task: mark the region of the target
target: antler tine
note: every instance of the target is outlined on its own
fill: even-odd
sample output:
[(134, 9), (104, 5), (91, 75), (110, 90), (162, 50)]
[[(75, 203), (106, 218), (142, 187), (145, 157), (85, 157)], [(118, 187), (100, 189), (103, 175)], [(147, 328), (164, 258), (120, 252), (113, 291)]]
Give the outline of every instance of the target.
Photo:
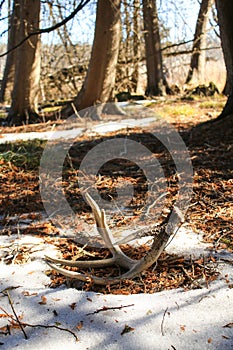
[(93, 212), (97, 228), (97, 229), (99, 233), (103, 239), (106, 245), (109, 249), (113, 247), (113, 237), (106, 221), (106, 215), (104, 209), (101, 210), (98, 205), (92, 197), (87, 193), (86, 193), (85, 197)]
[(99, 233), (103, 239), (107, 247), (108, 248), (109, 248), (113, 255), (115, 254), (117, 250), (115, 246), (114, 245), (114, 238), (108, 225), (106, 219), (106, 214), (104, 210), (105, 209), (100, 209), (98, 205), (92, 197), (87, 193), (86, 194), (86, 199), (88, 203), (92, 209), (96, 223), (97, 229)]
[(118, 245), (115, 245), (114, 238), (110, 229), (107, 223), (105, 210), (104, 209), (100, 209), (98, 205), (92, 197), (87, 193), (86, 194), (86, 199), (88, 203), (91, 207), (94, 214), (95, 219), (98, 231), (105, 243), (107, 248), (109, 249), (115, 259), (115, 263), (116, 263), (123, 267), (130, 268), (131, 268), (135, 261), (123, 253), (121, 249)]
[(47, 263), (51, 268), (65, 276), (70, 278), (75, 279), (82, 281), (87, 282), (91, 280), (96, 284), (101, 285), (105, 285), (108, 283), (107, 279), (102, 278), (94, 276), (90, 276), (83, 274), (71, 271), (58, 267), (58, 266), (47, 261)]
[(115, 258), (111, 257), (112, 258), (93, 260), (70, 260), (55, 258), (45, 255), (45, 258), (47, 262), (50, 262), (71, 267), (90, 268), (106, 267), (109, 266), (113, 265), (115, 261)]
[(101, 226), (101, 210), (98, 205), (92, 197), (87, 193), (85, 194), (85, 198), (87, 202), (91, 208), (94, 215), (97, 226)]

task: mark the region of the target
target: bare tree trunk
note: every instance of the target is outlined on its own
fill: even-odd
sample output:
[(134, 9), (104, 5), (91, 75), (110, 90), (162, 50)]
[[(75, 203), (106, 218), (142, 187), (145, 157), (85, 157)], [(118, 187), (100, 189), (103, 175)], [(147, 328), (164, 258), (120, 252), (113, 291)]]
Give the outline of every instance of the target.
[[(116, 68), (119, 50), (120, 38), (120, 31), (121, 27), (120, 23), (120, 0), (98, 0), (97, 7), (96, 22), (94, 40), (91, 57), (88, 70), (87, 75), (81, 90), (74, 101), (74, 105), (78, 111), (99, 103), (105, 103), (112, 100), (115, 80)], [(74, 113), (73, 108), (69, 106), (63, 110), (63, 116), (68, 116)]]
[(164, 85), (162, 61), (161, 45), (160, 38), (159, 26), (158, 15), (157, 11), (156, 0), (143, 0), (143, 16), (145, 35), (146, 62), (147, 70), (147, 84), (146, 95), (157, 96), (164, 94)]
[(233, 23), (232, 19), (233, 9), (233, 4), (232, 0), (216, 0), (216, 4), (217, 10), (220, 29), (220, 33), (225, 62), (227, 71), (227, 79), (225, 87), (224, 92), (229, 95), (227, 102), (222, 112), (219, 117), (220, 118), (226, 117), (228, 115), (233, 114)]
[(216, 0), (216, 4), (218, 16), (218, 20), (220, 28), (220, 33), (222, 46), (224, 57), (227, 73), (226, 83), (223, 92), (225, 95), (229, 95), (233, 93), (233, 32), (232, 17), (233, 5), (232, 1), (227, 0), (223, 1)]
[(140, 5), (140, 0), (134, 0), (133, 20), (133, 53), (134, 57), (133, 58), (134, 65), (132, 74), (133, 92), (137, 92), (138, 83), (139, 75), (139, 70), (140, 50), (140, 46), (139, 29), (139, 25)]
[[(40, 70), (40, 39), (39, 35), (33, 35), (19, 47), (16, 50), (16, 61), (14, 81), (14, 85), (12, 95), (12, 102), (8, 117), (7, 119), (10, 124), (19, 124), (29, 122), (37, 113), (37, 108), (39, 88)], [(31, 32), (38, 30), (40, 22), (40, 0), (19, 0), (20, 8), (20, 16), (19, 39), (20, 41), (26, 37)]]
[[(16, 51), (15, 50), (10, 52), (7, 56), (4, 71), (0, 94), (0, 102), (5, 102), (5, 101), (9, 102), (11, 98), (11, 95), (13, 87), (15, 67), (16, 59), (15, 60), (16, 55)], [(18, 38), (19, 26), (19, 15), (20, 9), (19, 4), (19, 0), (14, 0), (13, 9), (10, 20), (8, 39), (7, 51), (12, 49), (16, 44), (19, 40)]]
[(124, 27), (126, 36), (124, 44), (125, 48), (125, 58), (124, 56), (125, 64), (125, 74), (128, 79), (127, 80), (127, 91), (131, 92), (130, 80), (129, 82), (130, 70), (130, 66), (129, 68), (131, 57), (131, 45), (130, 41), (131, 33), (131, 27), (130, 10), (129, 5), (127, 0), (123, 0), (124, 10), (125, 17), (124, 18)]
[(206, 29), (210, 10), (214, 0), (202, 0), (201, 3), (196, 25), (191, 59), (190, 66), (188, 74), (186, 81), (187, 84), (191, 82), (194, 77), (197, 77), (198, 82), (203, 82), (204, 73), (205, 67), (206, 57), (204, 49), (206, 45)]

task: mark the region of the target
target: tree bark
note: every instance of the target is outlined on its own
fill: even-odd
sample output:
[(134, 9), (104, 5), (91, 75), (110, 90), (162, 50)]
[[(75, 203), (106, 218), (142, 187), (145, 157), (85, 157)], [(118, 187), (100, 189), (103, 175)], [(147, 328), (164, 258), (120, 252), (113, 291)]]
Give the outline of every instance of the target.
[(226, 84), (224, 90), (225, 94), (229, 95), (227, 102), (222, 112), (218, 118), (223, 118), (228, 115), (233, 114), (233, 23), (232, 19), (233, 9), (233, 0), (216, 0), (216, 5), (217, 9), (221, 40), (223, 51), (226, 67), (227, 73), (227, 77)]
[[(88, 107), (101, 103), (105, 103), (112, 100), (115, 80), (116, 68), (119, 50), (120, 40), (120, 31), (121, 27), (120, 14), (120, 0), (98, 0), (94, 40), (93, 44), (91, 57), (86, 78), (82, 87), (74, 102), (75, 108), (79, 111)], [(74, 113), (72, 106), (69, 106), (63, 110), (62, 115), (64, 116), (68, 116)]]
[(191, 82), (194, 77), (197, 77), (197, 83), (203, 83), (205, 64), (206, 57), (204, 49), (206, 45), (206, 30), (208, 18), (211, 7), (213, 3), (213, 0), (202, 0), (196, 24), (196, 27), (194, 37), (193, 47), (191, 59), (190, 66), (188, 74), (186, 81), (187, 84)]
[(226, 96), (232, 94), (233, 86), (233, 29), (232, 18), (233, 4), (231, 1), (227, 0), (222, 1), (216, 0), (216, 4), (218, 16), (218, 20), (220, 29), (220, 34), (225, 63), (226, 64), (227, 76), (226, 83), (223, 92)]
[[(16, 59), (16, 52), (15, 50), (10, 52), (7, 56), (4, 71), (0, 94), (0, 102), (3, 103), (7, 101), (8, 103), (10, 100), (13, 87), (15, 69)], [(7, 51), (11, 50), (18, 42), (19, 40), (19, 35), (18, 37), (19, 29), (20, 13), (19, 0), (14, 0), (13, 7), (13, 9), (10, 20), (10, 25), (8, 38)]]
[[(40, 69), (40, 35), (33, 35), (15, 50), (15, 54), (16, 62), (15, 67), (14, 82), (11, 107), (7, 118), (8, 124), (21, 124), (26, 122), (30, 122), (33, 117), (37, 115), (37, 109), (39, 89)], [(19, 38), (20, 42), (31, 32), (38, 30), (40, 22), (40, 0), (19, 0), (20, 10), (20, 15)]]
[(156, 0), (143, 0), (143, 17), (145, 36), (146, 63), (147, 69), (147, 84), (146, 95), (153, 96), (158, 96), (164, 94), (164, 85), (163, 68), (162, 61), (161, 44), (160, 37), (158, 16), (156, 4)]
[(133, 7), (134, 5), (133, 14), (133, 55), (134, 55), (133, 59), (134, 65), (132, 74), (132, 78), (133, 90), (134, 92), (138, 92), (137, 91), (139, 76), (139, 70), (140, 50), (140, 46), (139, 27), (140, 5), (140, 0), (134, 0)]

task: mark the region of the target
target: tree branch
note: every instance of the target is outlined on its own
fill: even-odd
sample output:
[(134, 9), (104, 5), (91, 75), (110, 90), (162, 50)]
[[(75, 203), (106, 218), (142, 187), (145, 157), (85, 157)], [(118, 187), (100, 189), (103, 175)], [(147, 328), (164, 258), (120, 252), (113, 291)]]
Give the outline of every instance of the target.
[[(167, 57), (172, 56), (176, 56), (185, 54), (189, 54), (193, 53), (193, 49), (189, 50), (181, 50), (176, 52), (166, 53), (163, 55)], [(203, 48), (195, 51), (196, 53), (198, 52), (212, 50), (220, 49), (221, 47), (222, 46), (217, 46), (215, 47)]]
[(69, 21), (74, 18), (74, 17), (79, 11), (83, 9), (86, 4), (90, 2), (90, 0), (81, 0), (81, 2), (79, 4), (70, 15), (65, 18), (61, 21), (50, 27), (45, 28), (36, 30), (36, 31), (30, 33), (22, 40), (16, 45), (12, 48), (2, 54), (0, 54), (0, 58), (3, 57), (19, 47), (20, 46), (31, 37), (35, 35), (43, 34), (45, 33), (49, 33), (59, 28), (64, 25)]
[(193, 39), (192, 39), (178, 43), (171, 44), (166, 46), (161, 49), (163, 51), (174, 47), (178, 47), (182, 45), (189, 44), (187, 43), (193, 42)]

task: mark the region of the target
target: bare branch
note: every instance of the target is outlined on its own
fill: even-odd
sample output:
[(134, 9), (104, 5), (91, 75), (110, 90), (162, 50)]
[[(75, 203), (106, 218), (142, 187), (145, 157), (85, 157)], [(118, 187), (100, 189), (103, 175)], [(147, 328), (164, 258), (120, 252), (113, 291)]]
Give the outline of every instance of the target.
[(20, 46), (31, 37), (37, 35), (43, 34), (45, 33), (49, 33), (59, 28), (64, 25), (73, 18), (74, 18), (74, 16), (88, 4), (91, 0), (81, 0), (81, 2), (79, 4), (70, 15), (65, 18), (61, 21), (50, 27), (35, 30), (35, 31), (30, 33), (22, 40), (16, 45), (12, 48), (2, 54), (0, 54), (0, 57), (3, 57), (19, 47)]
[[(23, 327), (40, 328), (54, 328), (59, 330), (68, 332), (73, 335), (76, 341), (80, 341), (79, 340), (76, 334), (72, 331), (66, 328), (56, 325), (47, 325), (35, 324), (31, 324), (23, 322), (21, 322), (21, 324)], [(0, 309), (1, 310), (13, 321), (15, 322), (17, 321), (18, 323), (18, 320), (11, 315), (6, 312), (1, 306)]]
[[(168, 57), (171, 56), (176, 56), (186, 54), (190, 54), (194, 51), (192, 49), (190, 50), (182, 50), (175, 52), (168, 53), (164, 53), (164, 56)], [(222, 46), (217, 46), (215, 47), (210, 47), (202, 48), (198, 50), (195, 51), (198, 52), (212, 50), (220, 49), (221, 47)]]
[(0, 10), (1, 10), (5, 1), (6, 0), (2, 0), (0, 3)]
[(193, 42), (193, 39), (185, 41), (179, 43), (175, 43), (170, 45), (168, 45), (162, 48), (162, 51), (164, 51), (171, 48), (177, 47)]

